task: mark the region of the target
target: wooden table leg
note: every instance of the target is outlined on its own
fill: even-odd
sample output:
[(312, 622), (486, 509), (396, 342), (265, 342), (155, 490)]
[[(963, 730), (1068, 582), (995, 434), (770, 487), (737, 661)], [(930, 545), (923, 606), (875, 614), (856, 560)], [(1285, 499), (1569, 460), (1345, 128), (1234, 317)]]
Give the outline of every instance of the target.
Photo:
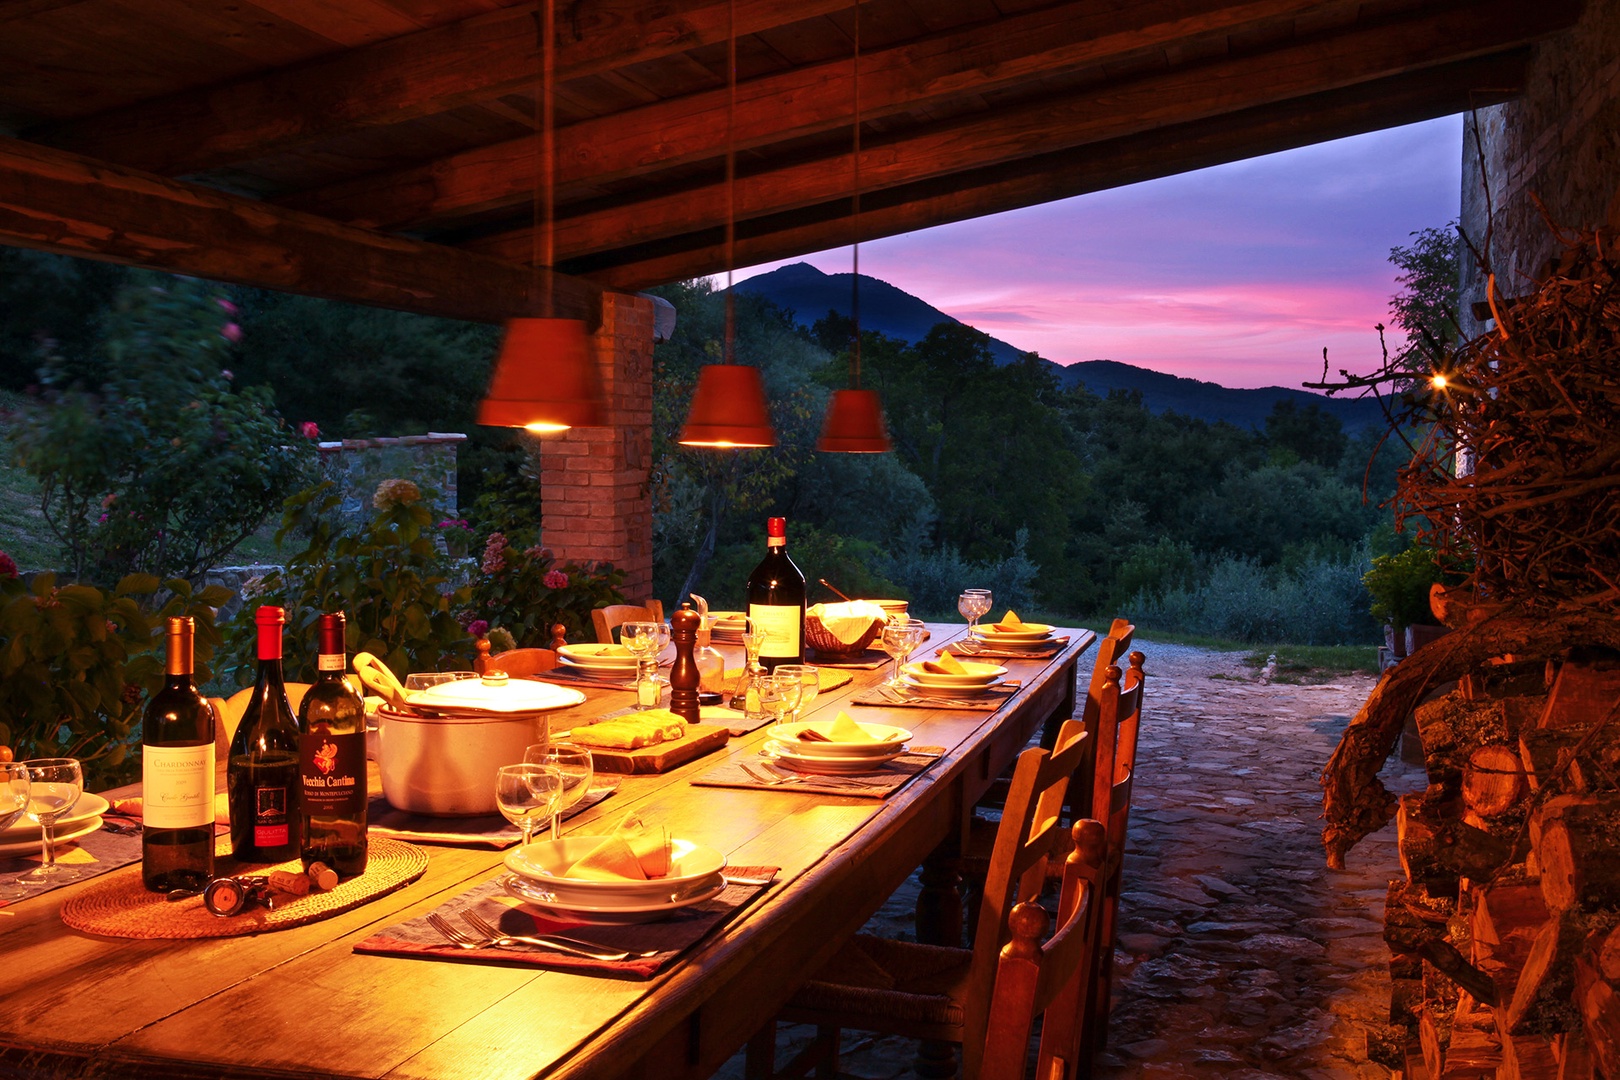
[[(940, 845), (922, 863), (916, 913), (917, 941), (929, 944), (961, 946), (963, 930), (962, 879), (960, 873), (959, 843), (954, 838)], [(927, 1078), (948, 1078), (957, 1075), (955, 1047), (949, 1043), (925, 1040), (920, 1043), (914, 1067), (916, 1075)]]

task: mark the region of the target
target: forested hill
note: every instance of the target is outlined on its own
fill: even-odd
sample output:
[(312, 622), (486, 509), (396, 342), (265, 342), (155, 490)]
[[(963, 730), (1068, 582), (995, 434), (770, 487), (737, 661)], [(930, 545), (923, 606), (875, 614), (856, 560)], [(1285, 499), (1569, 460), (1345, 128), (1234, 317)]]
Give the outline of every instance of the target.
[[(1140, 390), (1145, 407), (1156, 413), (1172, 412), (1209, 421), (1226, 421), (1241, 427), (1261, 429), (1277, 400), (1291, 400), (1299, 409), (1313, 403), (1338, 419), (1348, 433), (1384, 423), (1374, 401), (1334, 399), (1292, 388), (1233, 389), (1210, 382), (1180, 377), (1107, 360), (1091, 360), (1065, 366), (1052, 363), (1051, 369), (1065, 387), (1081, 383), (1102, 397), (1114, 390)], [(806, 263), (795, 263), (735, 284), (738, 291), (759, 295), (792, 314), (798, 324), (807, 328), (831, 310), (849, 316), (852, 296), (852, 273), (827, 274)], [(960, 321), (913, 295), (870, 275), (861, 275), (861, 327), (911, 343), (919, 342), (936, 323)], [(989, 347), (997, 364), (1011, 363), (1023, 354), (1013, 345), (992, 336)]]

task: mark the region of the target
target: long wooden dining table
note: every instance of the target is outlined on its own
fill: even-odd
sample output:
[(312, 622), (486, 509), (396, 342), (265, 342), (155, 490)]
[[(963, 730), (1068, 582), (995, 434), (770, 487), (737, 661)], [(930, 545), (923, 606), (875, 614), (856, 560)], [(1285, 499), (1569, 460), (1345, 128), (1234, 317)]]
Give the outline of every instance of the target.
[[(59, 918), (63, 903), (90, 883), (77, 883), (0, 908), (0, 1077), (381, 1077), (425, 1080), (706, 1076), (736, 1051), (920, 864), (930, 861), (920, 915), (925, 932), (948, 936), (959, 918), (949, 857), (975, 802), (1048, 719), (1074, 713), (1078, 661), (1096, 638), (1090, 631), (1069, 628), (1067, 646), (1049, 660), (999, 660), (1022, 685), (997, 711), (850, 706), (888, 672), (856, 669), (851, 683), (815, 700), (810, 715), (831, 718), (840, 708), (861, 719), (898, 723), (915, 732), (914, 743), (944, 747), (943, 756), (887, 799), (812, 794), (781, 787), (750, 789), (693, 786), (691, 779), (726, 760), (756, 757), (765, 732), (733, 737), (725, 749), (663, 775), (627, 776), (613, 796), (570, 821), (568, 832), (587, 835), (593, 822), (611, 823), (628, 810), (726, 854), (731, 865), (780, 865), (775, 885), (658, 975), (640, 981), (474, 962), (449, 962), (354, 953), (353, 945), (385, 926), (422, 914), (502, 871), (502, 853), (483, 848), (434, 846), (424, 875), (409, 886), (331, 918), (276, 932), (229, 938), (160, 940), (99, 937), (68, 928)], [(587, 703), (552, 718), (553, 730), (632, 704), (629, 692), (592, 689)], [(961, 625), (934, 624), (921, 656), (963, 636)], [(136, 864), (108, 873), (139, 874)]]

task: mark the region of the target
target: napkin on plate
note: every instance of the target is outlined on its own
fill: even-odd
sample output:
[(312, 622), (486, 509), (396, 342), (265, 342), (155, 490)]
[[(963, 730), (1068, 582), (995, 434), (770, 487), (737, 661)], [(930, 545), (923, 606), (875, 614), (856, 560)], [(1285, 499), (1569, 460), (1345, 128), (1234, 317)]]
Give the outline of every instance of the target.
[(1009, 608), (1000, 621), (994, 624), (995, 629), (1008, 632), (1018, 631), (1022, 626), (1022, 621), (1013, 610)]
[(637, 813), (631, 812), (621, 820), (610, 835), (568, 869), (566, 877), (602, 881), (631, 880), (650, 880), (668, 876), (671, 862), (670, 839), (667, 829), (661, 826), (648, 826)]
[(967, 670), (955, 656), (947, 648), (940, 651), (938, 661), (926, 660), (922, 663), (922, 668), (929, 673), (944, 675), (967, 675)]
[(813, 741), (819, 736), (821, 740), (834, 743), (875, 743), (881, 741), (870, 734), (844, 711), (839, 711), (833, 722), (824, 730), (818, 726), (806, 728), (798, 738)]

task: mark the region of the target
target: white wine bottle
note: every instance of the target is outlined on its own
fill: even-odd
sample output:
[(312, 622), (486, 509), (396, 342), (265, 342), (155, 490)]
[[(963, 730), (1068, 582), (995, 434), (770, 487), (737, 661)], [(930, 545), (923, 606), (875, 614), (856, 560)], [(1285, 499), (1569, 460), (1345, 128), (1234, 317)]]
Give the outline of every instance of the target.
[(163, 892), (180, 889), (200, 891), (214, 875), (214, 805), (216, 716), (210, 703), (194, 684), (194, 623), (191, 617), (172, 617), (165, 621), (166, 664), (164, 686), (150, 699), (144, 714), (142, 732), (142, 881), (147, 890)]
[(779, 664), (804, 662), (803, 640), (806, 605), (806, 585), (804, 575), (786, 553), (786, 518), (772, 517), (767, 522), (767, 553), (748, 578), (746, 590), (749, 617), (756, 627), (766, 632), (760, 651), (759, 661), (766, 670), (773, 670)]

